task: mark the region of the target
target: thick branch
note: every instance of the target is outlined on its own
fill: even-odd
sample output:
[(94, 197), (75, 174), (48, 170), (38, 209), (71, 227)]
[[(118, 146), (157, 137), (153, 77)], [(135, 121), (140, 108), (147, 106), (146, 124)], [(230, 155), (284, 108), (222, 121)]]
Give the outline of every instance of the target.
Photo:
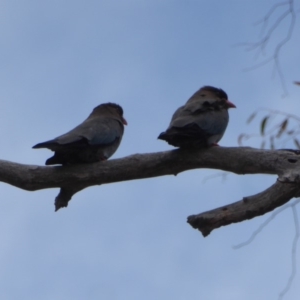
[(238, 174), (276, 174), (280, 176), (288, 175), (292, 176), (291, 172), (300, 168), (300, 157), (295, 152), (280, 150), (263, 150), (246, 147), (231, 148), (217, 147), (195, 151), (189, 151), (177, 150), (146, 154), (137, 154), (118, 159), (91, 164), (49, 167), (42, 166), (26, 165), (0, 160), (0, 181), (10, 184), (19, 188), (32, 191), (46, 188), (63, 187), (78, 185), (86, 187), (96, 185), (138, 179), (156, 177), (166, 175), (175, 175), (181, 172), (193, 169), (202, 168), (218, 169), (231, 172)]
[[(277, 174), (282, 184), (278, 183), (266, 191), (253, 197), (248, 197), (249, 201), (243, 201), (243, 210), (251, 212), (251, 218), (269, 211), (282, 204), (295, 196), (298, 189), (300, 178), (300, 160), (299, 151), (289, 150), (263, 150), (246, 147), (235, 148), (214, 147), (207, 149), (189, 151), (179, 150), (147, 154), (136, 154), (121, 159), (117, 159), (91, 164), (56, 167), (49, 167), (26, 165), (0, 160), (0, 180), (16, 187), (31, 191), (48, 188), (62, 188), (56, 199), (56, 209), (67, 206), (68, 202), (75, 193), (89, 186), (137, 179), (141, 179), (169, 175), (176, 175), (181, 172), (193, 169), (202, 168), (218, 169), (239, 174)], [(224, 213), (220, 215), (220, 210), (208, 212), (209, 216), (203, 215), (191, 217), (191, 225), (202, 231), (201, 226), (207, 235), (212, 229), (234, 222), (238, 222), (249, 218), (249, 214), (239, 214), (240, 208), (227, 206), (228, 210), (225, 217)], [(270, 204), (267, 198), (273, 195), (273, 189), (280, 185), (283, 196), (274, 204)], [(203, 221), (205, 216), (205, 226), (200, 225), (199, 218)], [(261, 204), (259, 199), (265, 199), (266, 204)], [(209, 226), (207, 219), (213, 220)], [(229, 210), (233, 216), (229, 217)], [(275, 196), (280, 195), (275, 192)], [(220, 219), (224, 221), (214, 221)]]

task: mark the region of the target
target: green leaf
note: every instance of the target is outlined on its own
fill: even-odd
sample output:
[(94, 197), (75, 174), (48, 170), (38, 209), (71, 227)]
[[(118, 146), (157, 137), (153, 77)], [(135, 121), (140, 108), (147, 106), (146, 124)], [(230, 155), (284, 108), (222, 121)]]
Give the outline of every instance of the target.
[(252, 113), (249, 117), (246, 122), (248, 124), (253, 120), (257, 113), (258, 112), (253, 112), (255, 113)]
[(266, 124), (270, 116), (266, 116), (266, 118), (265, 116), (261, 123), (261, 129), (260, 127), (261, 131), (261, 135), (264, 136), (265, 132)]
[(288, 119), (286, 119), (281, 123), (280, 128), (276, 136), (276, 138), (279, 138), (286, 129), (288, 124)]

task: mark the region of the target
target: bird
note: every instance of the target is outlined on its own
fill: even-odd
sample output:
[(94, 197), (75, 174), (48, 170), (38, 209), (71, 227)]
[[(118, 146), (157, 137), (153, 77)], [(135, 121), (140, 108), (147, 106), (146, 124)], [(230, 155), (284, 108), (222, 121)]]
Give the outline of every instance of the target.
[(127, 121), (123, 118), (123, 110), (120, 105), (113, 103), (103, 103), (94, 108), (92, 112), (87, 119), (70, 131), (51, 140), (37, 144), (33, 147), (34, 149), (47, 148), (54, 151), (54, 155), (45, 161), (45, 165), (51, 165), (60, 164), (65, 165), (91, 163), (106, 160), (114, 154), (121, 142), (124, 131), (124, 125), (127, 125)]
[(161, 133), (157, 138), (165, 141), (170, 145), (181, 148), (204, 148), (213, 146), (217, 146), (226, 129), (229, 119), (228, 108), (237, 108), (234, 104), (228, 100), (227, 94), (221, 89), (210, 86), (203, 86), (190, 97), (186, 103), (186, 104), (178, 108), (173, 115), (170, 124), (166, 131)]

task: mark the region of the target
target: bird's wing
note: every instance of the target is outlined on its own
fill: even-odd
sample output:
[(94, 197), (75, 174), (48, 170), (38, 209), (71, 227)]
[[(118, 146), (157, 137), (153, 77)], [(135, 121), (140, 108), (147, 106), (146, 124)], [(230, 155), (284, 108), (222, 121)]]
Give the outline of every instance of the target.
[(224, 133), (228, 123), (229, 117), (227, 109), (219, 110), (213, 110), (203, 111), (203, 107), (196, 108), (193, 110), (182, 107), (177, 110), (174, 115), (176, 114), (175, 118), (172, 118), (171, 124), (170, 124), (169, 128), (174, 127), (181, 128), (195, 124), (209, 135), (220, 134)]
[(63, 146), (69, 145), (76, 146), (94, 145), (105, 145), (113, 143), (115, 140), (120, 138), (123, 134), (123, 125), (118, 121), (112, 118), (102, 118), (100, 119), (94, 118), (88, 119), (70, 131), (52, 140), (37, 144), (32, 148), (48, 148), (54, 151), (58, 150)]
[(81, 141), (83, 139), (87, 141), (91, 145), (104, 145), (109, 144), (115, 141), (116, 139), (121, 137), (123, 133), (123, 128), (121, 124), (117, 120), (110, 118), (103, 118), (99, 119), (95, 118), (96, 119), (88, 119), (78, 126), (69, 132), (55, 139), (57, 143), (62, 144), (68, 144)]

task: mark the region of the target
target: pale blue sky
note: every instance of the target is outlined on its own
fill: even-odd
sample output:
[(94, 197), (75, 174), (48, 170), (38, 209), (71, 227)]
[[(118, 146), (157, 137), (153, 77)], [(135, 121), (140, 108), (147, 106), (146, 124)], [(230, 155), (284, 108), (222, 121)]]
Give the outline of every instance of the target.
[[(128, 123), (122, 143), (114, 158), (140, 153), (170, 150), (170, 146), (156, 138), (160, 132), (165, 130), (175, 109), (182, 104), (202, 85), (212, 85), (224, 89), (238, 109), (230, 110), (230, 123), (220, 145), (225, 146), (237, 146), (237, 137), (242, 132), (254, 132), (258, 130), (258, 122), (248, 127), (245, 121), (252, 111), (261, 106), (298, 113), (300, 89), (291, 83), (300, 79), (299, 66), (299, 29), (283, 50), (281, 58), (289, 95), (285, 99), (278, 77), (272, 78), (272, 64), (248, 73), (243, 68), (255, 65), (254, 54), (234, 45), (240, 42), (256, 41), (261, 29), (252, 25), (262, 18), (275, 1), (203, 1), (140, 0), (122, 1), (38, 1), (0, 0), (0, 92), (1, 104), (0, 133), (2, 141), (0, 158), (22, 163), (42, 165), (51, 154), (49, 150), (32, 150), (33, 145), (64, 133), (83, 121), (96, 105), (106, 102), (115, 102), (121, 105)], [(75, 195), (68, 208), (55, 213), (53, 203), (58, 189), (29, 192), (1, 183), (0, 220), (0, 299), (56, 300), (107, 299), (196, 299), (219, 300), (275, 299), (284, 287), (291, 271), (291, 250), (294, 228), (291, 210), (287, 210), (277, 217), (258, 237), (252, 244), (239, 250), (233, 250), (232, 246), (245, 240), (269, 215), (218, 229), (205, 239), (185, 222), (187, 216), (230, 203), (263, 190), (276, 180), (275, 176), (245, 176), (229, 175), (226, 183), (217, 178), (203, 183), (204, 178), (217, 172), (212, 170), (195, 170), (178, 175), (92, 187)], [(285, 299), (297, 299), (300, 291), (298, 275)], [(272, 46), (287, 30), (283, 25), (276, 33)], [(266, 51), (266, 57), (273, 51), (270, 46)]]

